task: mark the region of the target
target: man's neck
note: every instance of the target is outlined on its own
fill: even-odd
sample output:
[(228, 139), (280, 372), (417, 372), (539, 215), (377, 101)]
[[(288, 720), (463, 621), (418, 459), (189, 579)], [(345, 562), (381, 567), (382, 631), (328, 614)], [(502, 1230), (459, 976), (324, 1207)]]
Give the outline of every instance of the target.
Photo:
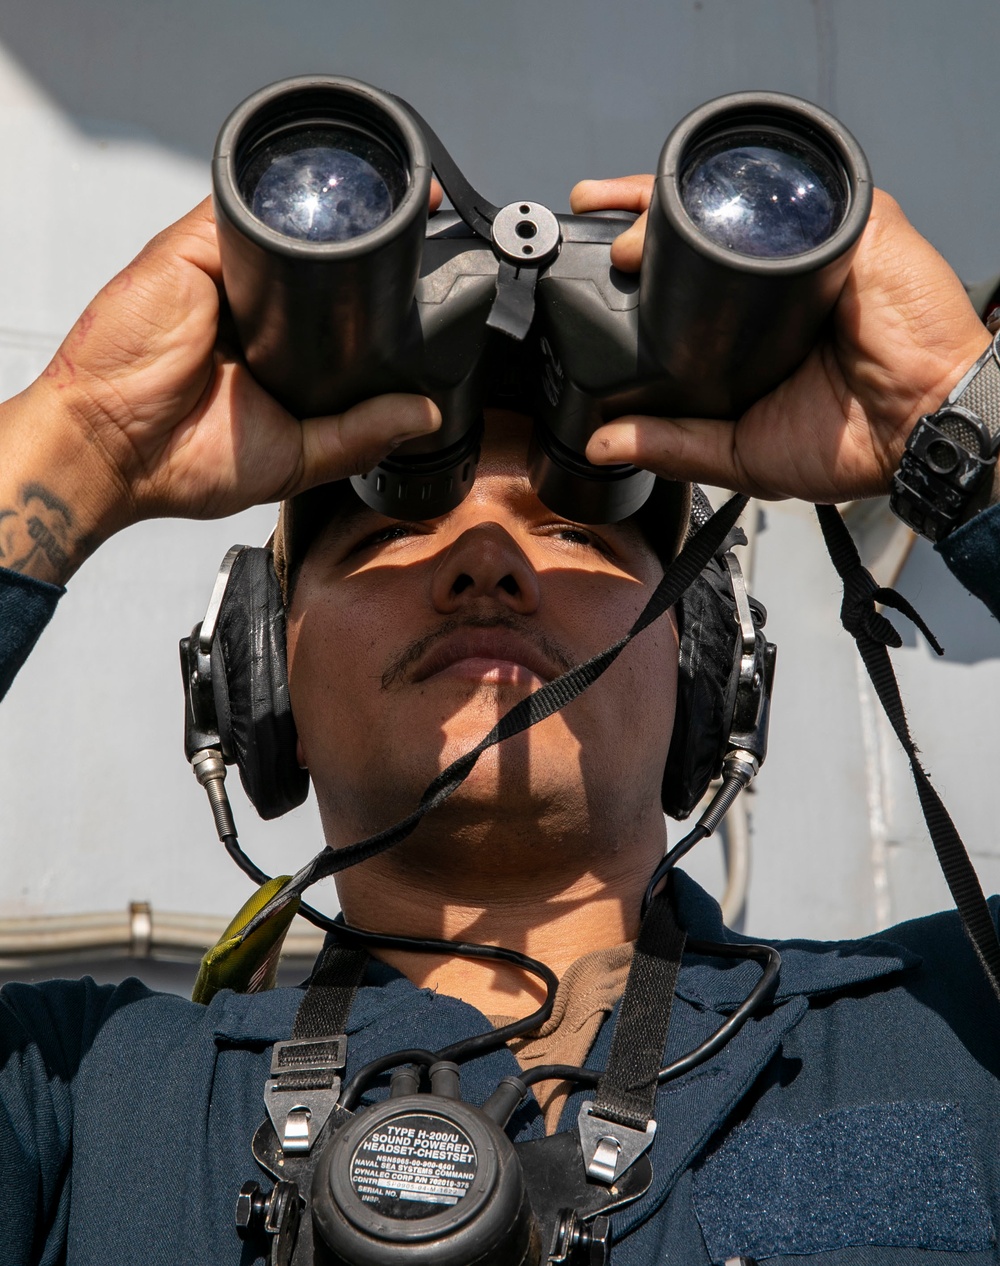
[[(473, 867), (471, 858), (452, 852), (463, 860), (444, 869), (421, 866), (419, 850), (384, 855), (338, 877), (338, 889), (345, 918), (358, 927), (408, 936), (501, 945), (542, 961), (561, 978), (569, 965), (584, 954), (634, 939), (638, 931), (641, 901), (649, 874), (663, 854), (665, 839), (661, 816), (656, 816), (636, 838), (596, 852), (590, 844), (584, 857), (569, 855), (561, 872), (555, 865), (531, 870), (510, 865)], [(411, 951), (377, 950), (377, 956), (417, 984), (467, 1001), (485, 1014), (521, 1017), (538, 1008), (545, 990), (521, 969), (503, 964)]]

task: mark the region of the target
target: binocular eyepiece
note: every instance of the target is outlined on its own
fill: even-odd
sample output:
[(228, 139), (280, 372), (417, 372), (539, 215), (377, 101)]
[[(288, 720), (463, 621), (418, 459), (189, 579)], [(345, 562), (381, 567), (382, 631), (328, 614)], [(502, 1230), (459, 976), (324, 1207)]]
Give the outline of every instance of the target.
[[(443, 412), (437, 434), (404, 444), (372, 471), (351, 481), (362, 500), (390, 517), (424, 519), (446, 513), (467, 495), (476, 474), (484, 406), (505, 405), (529, 414), (535, 423), (528, 470), (537, 494), (554, 511), (581, 522), (613, 522), (635, 512), (650, 493), (654, 476), (630, 466), (595, 467), (585, 459), (586, 442), (600, 423), (626, 413), (734, 418), (789, 374), (808, 354), (843, 285), (871, 206), (871, 178), (860, 146), (833, 117), (811, 104), (777, 93), (742, 93), (720, 98), (689, 114), (667, 138), (656, 173), (639, 278), (623, 274), (610, 263), (610, 244), (635, 218), (625, 213), (560, 216), (527, 199), (496, 208), (470, 187), (427, 124), (399, 99), (351, 79), (314, 75), (272, 84), (240, 105), (221, 129), (212, 168), (225, 289), (248, 366), (261, 383), (298, 417), (336, 412), (387, 390), (429, 394)], [(431, 172), (436, 171), (456, 210), (428, 216)]]

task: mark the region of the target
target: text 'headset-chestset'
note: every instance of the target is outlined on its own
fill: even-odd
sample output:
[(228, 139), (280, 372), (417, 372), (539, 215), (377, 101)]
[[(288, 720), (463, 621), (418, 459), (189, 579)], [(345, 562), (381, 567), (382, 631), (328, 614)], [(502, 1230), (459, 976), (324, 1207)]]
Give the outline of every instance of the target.
[[(276, 1264), (322, 1263), (507, 1266), (606, 1262), (610, 1248), (609, 1215), (649, 1189), (656, 1089), (712, 1057), (774, 993), (781, 959), (768, 945), (691, 942), (676, 924), (666, 878), (679, 857), (712, 832), (764, 760), (774, 653), (732, 550), (746, 497), (734, 497), (713, 515), (704, 496), (630, 466), (595, 467), (585, 459), (586, 442), (601, 421), (629, 412), (735, 418), (803, 361), (835, 303), (871, 209), (871, 181), (863, 151), (839, 123), (817, 107), (782, 94), (742, 92), (699, 107), (674, 129), (661, 152), (638, 279), (611, 266), (610, 244), (636, 217), (621, 212), (562, 216), (526, 199), (497, 209), (470, 186), (429, 126), (400, 99), (350, 79), (318, 75), (281, 82), (248, 98), (223, 125), (214, 157), (214, 196), (226, 295), (249, 368), (297, 417), (327, 414), (389, 390), (429, 394), (443, 414), (438, 433), (403, 444), (371, 472), (298, 498), (283, 510), (283, 564), (294, 564), (341, 497), (354, 495), (386, 516), (428, 520), (459, 505), (474, 481), (485, 405), (508, 406), (533, 417), (528, 477), (545, 506), (577, 522), (614, 522), (635, 514), (665, 564), (665, 574), (636, 623), (616, 644), (519, 701), (475, 747), (437, 776), (406, 819), (349, 848), (323, 851), (287, 882), (270, 881), (241, 850), (222, 780), (232, 762), (260, 816), (271, 819), (303, 802), (309, 777), (297, 764), (285, 660), (283, 593), (270, 549), (235, 547), (226, 555), (205, 618), (180, 645), (187, 698), (185, 746), (229, 854), (265, 891), (236, 938), (245, 943), (281, 913), (296, 910), (334, 934), (300, 1004), (291, 1040), (276, 1043), (253, 1153), (274, 1184), (268, 1192), (249, 1182), (237, 1197), (237, 1228)], [(636, 950), (604, 1072), (549, 1064), (503, 1080), (481, 1108), (462, 1101), (458, 1065), (538, 1027), (551, 1014), (557, 980), (547, 966), (506, 948), (370, 934), (330, 919), (300, 901), (307, 886), (399, 843), (468, 776), (482, 751), (561, 709), (597, 679), (633, 637), (673, 606), (680, 628), (679, 706), (662, 788), (665, 811), (684, 819), (720, 773), (723, 781), (696, 825), (650, 876)], [(344, 1077), (347, 1014), (370, 947), (388, 945), (513, 963), (544, 982), (547, 1000), (530, 1017), (438, 1050), (398, 1050)], [(874, 602), (906, 606), (865, 572), (835, 508), (818, 507), (825, 538), (845, 588), (844, 617), (910, 759), (933, 840), (976, 952), (999, 993), (1000, 947), (965, 849), (916, 759), (885, 648), (899, 639)], [(684, 946), (701, 954), (759, 961), (762, 975), (744, 1003), (698, 1048), (660, 1068), (676, 978)], [(573, 1131), (514, 1146), (504, 1128), (533, 1083), (554, 1078), (594, 1088)], [(358, 1109), (361, 1094), (391, 1071), (389, 1099)], [(432, 170), (455, 210), (428, 216)]]

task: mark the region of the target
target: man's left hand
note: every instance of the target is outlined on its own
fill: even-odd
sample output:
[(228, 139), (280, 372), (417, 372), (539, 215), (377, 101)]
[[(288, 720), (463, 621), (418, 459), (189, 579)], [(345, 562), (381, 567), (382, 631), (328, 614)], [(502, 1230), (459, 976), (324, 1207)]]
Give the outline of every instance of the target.
[[(594, 463), (633, 463), (669, 478), (705, 482), (764, 498), (796, 497), (811, 501), (833, 502), (886, 493), (910, 432), (923, 414), (935, 410), (989, 343), (989, 335), (968, 300), (962, 283), (935, 249), (915, 231), (891, 196), (876, 190), (873, 209), (827, 333), (796, 371), (736, 421), (625, 416), (596, 430), (586, 452)], [(579, 183), (570, 195), (573, 212), (620, 208), (644, 213), (612, 246), (612, 263), (626, 271), (639, 270), (653, 179), (652, 175)]]

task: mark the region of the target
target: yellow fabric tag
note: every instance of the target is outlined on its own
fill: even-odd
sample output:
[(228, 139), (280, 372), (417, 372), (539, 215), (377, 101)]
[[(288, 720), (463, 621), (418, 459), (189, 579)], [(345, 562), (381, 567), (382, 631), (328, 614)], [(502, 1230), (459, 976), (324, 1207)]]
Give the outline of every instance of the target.
[(231, 921), (220, 939), (203, 957), (192, 994), (193, 1002), (207, 1004), (222, 988), (241, 993), (259, 992), (274, 987), (281, 948), (288, 929), (300, 905), (300, 897), (293, 896), (248, 937), (242, 939), (241, 932), (255, 915), (284, 888), (292, 876), (275, 876), (255, 892)]

